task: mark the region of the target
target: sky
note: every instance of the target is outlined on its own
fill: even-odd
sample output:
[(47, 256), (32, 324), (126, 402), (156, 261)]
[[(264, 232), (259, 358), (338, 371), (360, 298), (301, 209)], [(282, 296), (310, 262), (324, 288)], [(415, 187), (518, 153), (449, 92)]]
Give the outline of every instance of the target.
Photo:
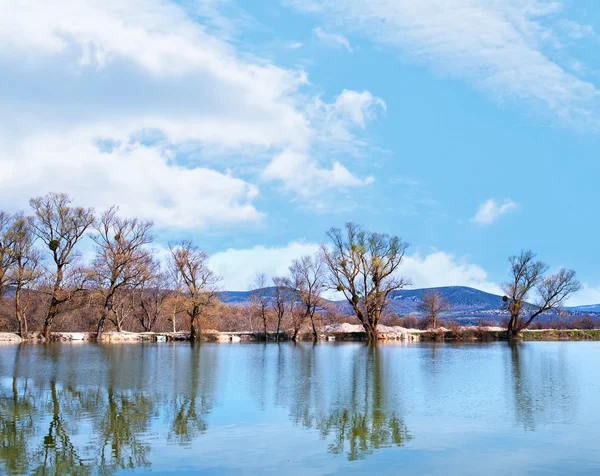
[(0, 0), (0, 210), (27, 210), (29, 198), (53, 191), (70, 193), (76, 204), (101, 209), (117, 203), (122, 214), (155, 221), (158, 248), (176, 239), (192, 239), (211, 255), (211, 264), (228, 290), (246, 290), (257, 273), (284, 274), (292, 259), (315, 252), (329, 228), (352, 220), (374, 231), (397, 235), (411, 244), (401, 271), (418, 287), (465, 285), (496, 293), (507, 278), (509, 256), (530, 248), (554, 270), (563, 267), (576, 269), (584, 289), (568, 302), (572, 305), (600, 303), (600, 256), (597, 238), (600, 226), (594, 217), (600, 194), (600, 4), (595, 0), (243, 0), (130, 0), (123, 2), (94, 0), (41, 2)]

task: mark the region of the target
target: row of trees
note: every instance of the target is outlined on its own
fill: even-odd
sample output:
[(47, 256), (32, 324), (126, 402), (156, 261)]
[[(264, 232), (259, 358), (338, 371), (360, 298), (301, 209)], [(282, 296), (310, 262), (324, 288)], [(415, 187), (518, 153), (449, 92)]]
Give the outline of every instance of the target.
[[(161, 262), (153, 248), (152, 222), (119, 216), (118, 207), (110, 207), (97, 217), (93, 209), (73, 206), (71, 198), (65, 194), (50, 193), (30, 200), (32, 215), (0, 213), (0, 302), (8, 289), (13, 290), (14, 314), (20, 335), (28, 334), (27, 316), (33, 292), (42, 293), (48, 299), (43, 321), (43, 335), (48, 338), (53, 324), (63, 306), (82, 296), (98, 309), (97, 336), (101, 339), (108, 320), (120, 331), (126, 318), (137, 306), (140, 323), (145, 330), (151, 330), (161, 315), (168, 314), (175, 328), (175, 316), (186, 316), (191, 339), (198, 338), (203, 321), (218, 304), (220, 278), (209, 268), (207, 254), (189, 240), (170, 244), (167, 259)], [(269, 316), (275, 313), (277, 341), (286, 321), (295, 341), (303, 327), (309, 324), (314, 338), (318, 336), (315, 317), (327, 308), (323, 293), (327, 290), (339, 293), (346, 300), (372, 342), (378, 339), (378, 327), (393, 292), (410, 284), (410, 280), (398, 273), (409, 245), (396, 236), (371, 232), (354, 223), (347, 223), (344, 229), (332, 228), (327, 233), (331, 243), (322, 246), (320, 253), (293, 261), (287, 276), (273, 278), (273, 294), (269, 290), (267, 277), (259, 274), (253, 286), (251, 312), (261, 323), (266, 339)], [(574, 271), (563, 269), (549, 276), (548, 266), (537, 260), (530, 250), (510, 258), (511, 272), (510, 280), (505, 286), (505, 304), (510, 316), (507, 328), (508, 338), (514, 337), (544, 312), (560, 307), (580, 286)], [(420, 311), (431, 317), (435, 326), (438, 315), (448, 310), (448, 304), (439, 293), (425, 293), (420, 306)], [(78, 246), (88, 233), (94, 244), (94, 257), (90, 265), (83, 264)]]

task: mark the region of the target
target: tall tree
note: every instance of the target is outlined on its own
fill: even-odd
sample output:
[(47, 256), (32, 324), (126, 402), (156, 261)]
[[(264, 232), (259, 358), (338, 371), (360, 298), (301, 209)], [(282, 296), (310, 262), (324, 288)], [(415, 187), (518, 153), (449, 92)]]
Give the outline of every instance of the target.
[(310, 320), (314, 340), (317, 340), (318, 335), (315, 323), (315, 313), (324, 308), (324, 301), (321, 296), (323, 291), (326, 286), (327, 272), (327, 267), (322, 253), (318, 253), (313, 256), (305, 256), (297, 260), (294, 260), (289, 268), (291, 277), (289, 284), (295, 291), (295, 298), (299, 300), (302, 307), (301, 311), (293, 321), (293, 334), (292, 339), (296, 341), (300, 329), (307, 320)]
[(9, 273), (14, 263), (13, 242), (12, 228), (14, 220), (14, 217), (6, 212), (0, 211), (0, 300), (1, 302), (9, 282)]
[(94, 260), (94, 275), (98, 291), (102, 297), (102, 309), (97, 330), (97, 339), (101, 340), (104, 331), (105, 321), (110, 314), (115, 312), (114, 303), (116, 293), (121, 292), (127, 293), (141, 285), (151, 271), (152, 265), (152, 253), (147, 246), (155, 239), (150, 232), (154, 224), (150, 221), (145, 221), (118, 217), (118, 207), (111, 207), (103, 213), (95, 227), (96, 233), (91, 237), (96, 244), (96, 254)]
[(33, 198), (30, 203), (34, 213), (34, 218), (32, 223), (34, 232), (45, 245), (54, 263), (54, 267), (50, 280), (50, 302), (44, 321), (44, 338), (49, 338), (50, 329), (59, 309), (60, 305), (71, 300), (75, 294), (83, 289), (87, 278), (86, 274), (74, 266), (80, 255), (76, 250), (76, 246), (90, 226), (94, 223), (94, 210), (90, 208), (75, 207), (71, 206), (72, 200), (67, 194), (50, 193), (42, 197)]
[(444, 312), (451, 310), (451, 306), (449, 302), (442, 294), (439, 290), (433, 289), (425, 290), (420, 301), (418, 304), (417, 309), (423, 314), (425, 318), (429, 319), (432, 324), (433, 328), (437, 328), (437, 320), (439, 315)]
[(10, 239), (12, 243), (12, 254), (14, 262), (8, 274), (8, 280), (15, 290), (14, 302), (15, 306), (15, 315), (18, 325), (18, 331), (21, 337), (25, 337), (28, 333), (28, 327), (27, 314), (31, 300), (31, 294), (32, 288), (39, 280), (42, 275), (42, 271), (40, 265), (42, 256), (39, 250), (35, 248), (35, 236), (33, 232), (32, 222), (31, 218), (18, 214), (15, 218), (9, 231)]
[(259, 319), (262, 322), (264, 339), (266, 342), (268, 339), (268, 311), (270, 304), (269, 290), (267, 286), (268, 281), (265, 273), (259, 273), (249, 288), (251, 288), (250, 298), (251, 304), (251, 313), (255, 314)]
[(212, 307), (218, 303), (218, 283), (221, 279), (208, 267), (208, 255), (190, 241), (183, 241), (170, 246), (170, 265), (177, 280), (179, 292), (183, 298), (183, 311), (187, 314), (190, 324), (190, 338), (193, 342), (198, 338), (201, 331), (201, 320)]
[(276, 341), (279, 342), (282, 323), (287, 315), (291, 315), (293, 314), (296, 301), (296, 296), (295, 289), (291, 286), (289, 277), (273, 277), (274, 291), (274, 296), (271, 302), (272, 307), (274, 308), (277, 320), (276, 333)]
[(331, 284), (333, 288), (342, 293), (351, 306), (355, 314), (363, 326), (369, 341), (376, 341), (378, 337), (377, 327), (383, 312), (388, 302), (388, 296), (397, 289), (401, 289), (411, 283), (408, 279), (397, 275), (397, 270), (401, 263), (408, 245), (398, 237), (371, 232), (354, 223), (347, 223), (344, 232), (338, 228), (331, 228), (327, 233), (331, 241), (331, 248), (322, 245), (323, 256), (331, 275)]
[[(522, 251), (519, 255), (511, 256), (509, 260), (511, 267), (511, 280), (504, 285), (506, 306), (510, 314), (510, 318), (507, 328), (507, 336), (511, 339), (517, 336), (521, 331), (525, 329), (541, 314), (552, 309), (559, 309), (570, 296), (581, 288), (581, 284), (576, 279), (575, 271), (561, 268), (556, 274), (546, 275), (549, 267), (544, 263), (535, 259), (536, 255), (530, 251)], [(529, 302), (530, 297), (534, 302)]]

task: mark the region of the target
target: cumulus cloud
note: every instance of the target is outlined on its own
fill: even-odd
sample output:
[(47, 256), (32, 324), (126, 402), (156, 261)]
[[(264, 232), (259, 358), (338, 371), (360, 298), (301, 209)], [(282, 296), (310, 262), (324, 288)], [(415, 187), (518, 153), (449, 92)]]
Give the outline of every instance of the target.
[(49, 191), (65, 191), (76, 197), (78, 203), (103, 208), (117, 203), (124, 215), (154, 220), (159, 227), (190, 228), (253, 222), (260, 220), (262, 216), (251, 203), (258, 193), (257, 187), (231, 176), (203, 167), (187, 168), (171, 163), (169, 151), (147, 146), (135, 141), (130, 141), (104, 149), (94, 142), (93, 130), (80, 130), (60, 137), (52, 134), (31, 136), (21, 143), (6, 156), (0, 158), (0, 202), (13, 209), (24, 208), (29, 193), (43, 194)]
[(600, 286), (594, 286), (588, 283), (584, 282), (582, 285), (582, 289), (571, 297), (569, 299), (567, 303), (568, 306), (579, 306), (596, 304), (600, 304)]
[(492, 199), (490, 199), (481, 204), (476, 214), (472, 220), (475, 223), (482, 226), (486, 226), (491, 224), (497, 220), (501, 216), (513, 211), (518, 207), (516, 203), (509, 199), (504, 200), (501, 204)]
[(324, 43), (336, 47), (341, 47), (345, 48), (348, 52), (352, 53), (353, 50), (348, 39), (344, 36), (339, 34), (331, 33), (323, 31), (320, 27), (316, 27), (313, 31), (319, 40)]
[(26, 201), (30, 194), (48, 190), (67, 191), (88, 204), (100, 207), (111, 197), (123, 210), (153, 219), (162, 226), (200, 227), (255, 222), (263, 217), (252, 203), (259, 193), (255, 183), (265, 165), (289, 150), (306, 158), (316, 175), (331, 173), (341, 185), (349, 183), (352, 172), (321, 150), (327, 134), (332, 139), (334, 129), (339, 139), (328, 142), (334, 147), (357, 141), (352, 129), (361, 130), (371, 115), (360, 110), (332, 113), (336, 104), (319, 103), (319, 107), (300, 90), (308, 82), (304, 71), (284, 68), (238, 49), (217, 33), (228, 30), (227, 23), (218, 18), (221, 2), (213, 2), (190, 17), (182, 4), (160, 0), (113, 3), (97, 0), (55, 2), (51, 5), (17, 0), (0, 0), (0, 73), (3, 78), (0, 117), (1, 206), (7, 208)]
[[(320, 19), (364, 35), (375, 42), (393, 48), (448, 75), (464, 79), (501, 100), (508, 99), (533, 105), (568, 125), (596, 129), (600, 128), (598, 99), (599, 91), (593, 84), (567, 72), (554, 58), (552, 50), (560, 45), (560, 26), (553, 28), (555, 19), (560, 13), (563, 2), (554, 0), (515, 0), (497, 1), (475, 0), (402, 0), (346, 0), (286, 0), (287, 4), (316, 15)], [(591, 34), (590, 28), (570, 21), (562, 24), (571, 37), (582, 38)]]
[(411, 278), (414, 287), (421, 288), (444, 286), (467, 286), (496, 294), (502, 294), (501, 286), (489, 280), (487, 272), (481, 267), (459, 258), (452, 254), (441, 251), (437, 251), (426, 255), (419, 254), (407, 255), (399, 269), (400, 273)]
[[(270, 277), (286, 274), (293, 259), (297, 259), (304, 255), (316, 253), (319, 249), (319, 245), (315, 243), (292, 242), (285, 246), (273, 247), (258, 246), (248, 249), (230, 249), (211, 256), (211, 265), (219, 275), (224, 277), (223, 288), (231, 290), (244, 290), (249, 288), (257, 273), (265, 273)], [(415, 288), (459, 285), (472, 287), (496, 294), (502, 294), (500, 286), (490, 281), (485, 270), (479, 266), (471, 263), (454, 255), (440, 251), (436, 251), (429, 254), (414, 253), (406, 256), (398, 271), (411, 279)]]
[(360, 180), (347, 170), (343, 165), (336, 161), (330, 169), (319, 167), (316, 162), (308, 156), (291, 150), (285, 150), (273, 159), (264, 171), (264, 177), (268, 180), (278, 180), (283, 182), (287, 188), (302, 196), (307, 198), (314, 195), (316, 189), (321, 191), (333, 188), (346, 187), (353, 187), (370, 184), (374, 180), (371, 176)]
[(249, 249), (230, 249), (215, 254), (210, 257), (210, 265), (217, 274), (223, 277), (222, 288), (229, 290), (247, 290), (259, 273), (264, 273), (270, 278), (287, 274), (289, 267), (294, 259), (315, 253), (319, 250), (319, 245), (312, 243), (292, 242), (285, 246), (277, 247), (256, 246)]

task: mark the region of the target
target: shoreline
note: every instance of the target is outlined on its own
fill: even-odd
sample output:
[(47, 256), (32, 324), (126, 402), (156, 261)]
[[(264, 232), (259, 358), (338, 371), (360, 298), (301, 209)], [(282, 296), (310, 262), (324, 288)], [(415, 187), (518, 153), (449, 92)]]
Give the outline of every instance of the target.
[[(386, 328), (379, 333), (379, 341), (421, 342), (466, 341), (494, 341), (507, 340), (504, 329), (498, 328), (487, 328), (466, 327), (456, 330), (449, 330), (444, 328), (428, 330)], [(600, 340), (600, 329), (586, 330), (571, 330), (546, 329), (542, 330), (526, 330), (521, 332), (518, 339), (522, 341), (589, 341)], [(104, 333), (102, 343), (177, 342), (190, 341), (189, 332), (168, 333), (160, 333), (146, 332), (142, 333), (109, 331)], [(234, 343), (243, 342), (265, 342), (264, 334), (260, 332), (223, 332), (207, 330), (199, 335), (200, 342)], [(329, 330), (325, 328), (320, 331), (318, 342), (326, 342), (365, 341), (365, 332), (358, 330)], [(84, 343), (96, 342), (96, 332), (53, 332), (47, 342)], [(22, 338), (16, 333), (0, 332), (0, 344), (37, 343), (47, 343), (40, 332), (31, 333), (28, 338)], [(279, 342), (291, 342), (291, 333), (280, 331)], [(298, 336), (298, 341), (313, 341), (312, 333), (304, 333)], [(276, 332), (269, 332), (267, 342), (276, 344)]]

